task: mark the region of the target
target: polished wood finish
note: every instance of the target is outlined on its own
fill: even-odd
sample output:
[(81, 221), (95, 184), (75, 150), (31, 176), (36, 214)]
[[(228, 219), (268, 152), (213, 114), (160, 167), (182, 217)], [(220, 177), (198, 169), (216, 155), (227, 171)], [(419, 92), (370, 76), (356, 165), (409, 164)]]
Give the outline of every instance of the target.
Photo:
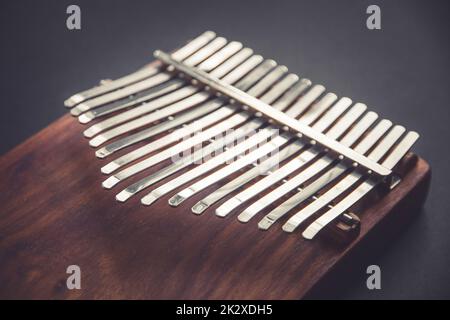
[[(321, 281), (337, 270), (342, 261), (352, 261), (355, 252), (363, 247), (368, 238), (372, 244), (382, 240), (385, 228), (398, 228), (419, 210), (426, 196), (430, 177), (430, 170), (427, 163), (419, 158), (410, 165), (400, 185), (391, 192), (372, 203), (360, 214), (361, 222), (359, 235), (349, 242), (337, 244), (323, 236), (311, 241), (304, 240), (299, 233), (289, 234), (281, 232), (281, 223), (264, 232), (257, 229), (258, 218), (245, 225), (238, 222), (235, 215), (222, 219), (215, 216), (210, 208), (201, 217), (190, 213), (190, 207), (210, 191), (206, 190), (176, 209), (169, 207), (166, 196), (151, 207), (141, 206), (138, 196), (123, 205), (115, 201), (114, 196), (125, 184), (108, 191), (101, 188), (101, 182), (106, 178), (99, 171), (104, 162), (96, 159), (93, 151), (82, 136), (83, 127), (67, 114), (5, 155), (0, 160), (0, 298), (51, 299), (88, 299), (113, 298), (152, 299), (298, 299), (315, 290), (320, 292)], [(66, 285), (66, 267), (74, 264), (81, 267), (81, 290), (67, 290)]]

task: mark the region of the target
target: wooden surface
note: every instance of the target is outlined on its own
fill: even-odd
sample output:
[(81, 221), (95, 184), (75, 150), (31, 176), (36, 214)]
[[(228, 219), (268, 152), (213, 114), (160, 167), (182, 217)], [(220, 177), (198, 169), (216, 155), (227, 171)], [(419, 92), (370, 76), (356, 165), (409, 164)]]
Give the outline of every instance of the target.
[[(304, 240), (299, 233), (289, 234), (281, 232), (281, 223), (264, 232), (257, 229), (258, 218), (247, 224), (239, 223), (234, 215), (224, 219), (216, 217), (210, 209), (199, 217), (191, 213), (189, 208), (209, 191), (202, 192), (177, 209), (169, 207), (166, 196), (150, 208), (142, 206), (137, 196), (124, 205), (115, 201), (114, 196), (124, 185), (109, 191), (102, 189), (101, 182), (106, 178), (100, 172), (100, 167), (106, 162), (98, 160), (82, 135), (83, 127), (68, 115), (60, 119), (7, 154), (0, 158), (0, 298), (51, 299), (97, 299), (101, 298), (176, 299), (295, 299), (303, 297), (322, 280), (346, 260), (352, 262), (353, 253), (368, 239), (373, 243), (382, 239), (385, 228), (396, 228), (417, 211), (425, 198), (430, 177), (429, 165), (419, 157), (398, 187), (362, 213), (360, 235), (353, 241), (345, 245), (336, 245), (322, 237), (309, 241)], [(81, 290), (67, 290), (66, 285), (66, 267), (74, 264), (81, 267)]]

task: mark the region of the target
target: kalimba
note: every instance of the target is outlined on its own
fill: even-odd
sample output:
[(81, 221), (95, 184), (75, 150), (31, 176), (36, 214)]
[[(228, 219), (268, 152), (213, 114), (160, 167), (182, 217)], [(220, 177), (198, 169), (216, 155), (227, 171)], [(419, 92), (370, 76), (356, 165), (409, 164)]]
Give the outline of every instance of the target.
[[(156, 61), (135, 72), (115, 80), (102, 80), (98, 86), (74, 95), (64, 104), (85, 128), (68, 116), (63, 117), (3, 157), (0, 163), (2, 177), (1, 268), (1, 297), (44, 298), (266, 299), (295, 299), (304, 297), (315, 289), (346, 259), (350, 259), (368, 240), (381, 243), (389, 230), (397, 230), (425, 201), (431, 173), (426, 162), (409, 151), (419, 135), (378, 116), (365, 105), (326, 91), (325, 87), (288, 72), (287, 68), (257, 54), (239, 42), (229, 41), (208, 30), (170, 54), (155, 50)], [(68, 265), (78, 265), (82, 272), (82, 290), (68, 290), (65, 285)], [(81, 137), (81, 132), (95, 151), (96, 156)]]

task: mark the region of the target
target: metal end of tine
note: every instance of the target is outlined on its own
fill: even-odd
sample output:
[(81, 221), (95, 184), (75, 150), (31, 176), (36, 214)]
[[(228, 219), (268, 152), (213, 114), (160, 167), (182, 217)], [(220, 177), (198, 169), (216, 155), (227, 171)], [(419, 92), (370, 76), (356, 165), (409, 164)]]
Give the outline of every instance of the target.
[(171, 197), (168, 201), (169, 205), (173, 207), (176, 207), (182, 203), (185, 199), (185, 198), (178, 194), (174, 195), (176, 196)]
[(133, 194), (125, 189), (126, 190), (123, 190), (115, 196), (115, 197), (117, 201), (122, 203), (128, 200)]
[(102, 184), (103, 188), (108, 189), (109, 189), (113, 188), (116, 184), (120, 182), (120, 181), (117, 177), (113, 176), (110, 176), (109, 178), (104, 181), (103, 182)]
[(208, 204), (205, 203), (201, 201), (197, 203), (191, 208), (191, 210), (193, 213), (198, 215), (201, 214), (209, 207)]
[(113, 161), (112, 161), (101, 168), (101, 172), (104, 174), (109, 174), (113, 172), (119, 168), (121, 166), (119, 165)]
[(82, 114), (78, 117), (78, 121), (83, 124), (89, 123), (91, 121), (95, 118), (95, 114), (89, 111), (87, 112)]
[(261, 230), (268, 230), (273, 223), (274, 221), (269, 219), (268, 217), (264, 217), (258, 224), (258, 228)]
[(155, 202), (158, 198), (157, 196), (152, 193), (150, 193), (141, 199), (141, 203), (146, 206), (148, 206)]
[(64, 101), (64, 103), (65, 107), (70, 108), (74, 107), (77, 104), (84, 100), (83, 96), (79, 95), (80, 94), (76, 94)]

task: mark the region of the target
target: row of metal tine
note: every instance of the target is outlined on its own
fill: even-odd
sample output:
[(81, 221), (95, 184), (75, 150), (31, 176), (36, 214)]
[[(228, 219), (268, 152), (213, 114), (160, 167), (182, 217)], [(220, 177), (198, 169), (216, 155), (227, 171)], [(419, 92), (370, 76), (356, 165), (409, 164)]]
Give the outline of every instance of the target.
[[(312, 239), (319, 231), (342, 215), (380, 183), (380, 179), (358, 170), (326, 150), (277, 127), (267, 118), (258, 116), (227, 98), (213, 93), (176, 73), (163, 64), (152, 64), (117, 80), (104, 82), (98, 86), (70, 97), (64, 104), (84, 124), (97, 120), (83, 132), (92, 147), (98, 147), (96, 157), (106, 158), (125, 148), (129, 150), (102, 167), (101, 171), (109, 176), (103, 183), (104, 188), (109, 189), (144, 172), (148, 173), (119, 192), (115, 198), (122, 203), (139, 192), (155, 187), (141, 199), (143, 205), (149, 205), (165, 195), (174, 193), (168, 202), (172, 206), (177, 206), (187, 199), (208, 188), (208, 195), (192, 206), (192, 213), (200, 214), (213, 205), (222, 202), (215, 210), (217, 216), (225, 217), (240, 206), (239, 221), (246, 222), (262, 212), (266, 213), (259, 222), (259, 228), (265, 230), (281, 219), (286, 220), (281, 229), (291, 233), (307, 220), (311, 222), (302, 233), (305, 238)], [(211, 31), (207, 31), (172, 53), (171, 57), (187, 66), (201, 70), (281, 111), (333, 139), (389, 169), (394, 168), (418, 138), (418, 134), (379, 118), (362, 103), (353, 104), (348, 97), (339, 98), (333, 93), (326, 93), (323, 85), (312, 85), (310, 80), (300, 78), (272, 60), (266, 60), (238, 42), (230, 42)], [(166, 161), (167, 165), (156, 171), (151, 168)], [(188, 156), (173, 158), (187, 150), (192, 150)], [(158, 187), (153, 186), (163, 180)]]

